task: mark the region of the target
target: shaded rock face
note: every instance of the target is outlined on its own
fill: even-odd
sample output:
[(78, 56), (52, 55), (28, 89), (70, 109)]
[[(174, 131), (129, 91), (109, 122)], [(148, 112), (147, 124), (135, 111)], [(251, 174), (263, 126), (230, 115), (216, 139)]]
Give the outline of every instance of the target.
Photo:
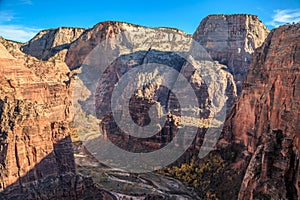
[(238, 100), (234, 105), (225, 124), (224, 137), (220, 143), (240, 143), (245, 145), (247, 152), (254, 153), (245, 175), (239, 195), (239, 199), (298, 199), (300, 195), (299, 190), (299, 161), (300, 113), (300, 98), (299, 94), (300, 88), (300, 39), (299, 35), (300, 23), (294, 25), (286, 25), (273, 30), (260, 48), (255, 52), (249, 72), (244, 84), (244, 88), (242, 93)]
[[(204, 49), (193, 49), (191, 38), (183, 33), (179, 31), (171, 29), (153, 29), (124, 23), (114, 22), (104, 22), (87, 31), (72, 44), (66, 56), (66, 62), (71, 69), (75, 69), (79, 68), (77, 87), (73, 103), (82, 108), (75, 112), (83, 117), (95, 111), (94, 104), (96, 101), (96, 106), (97, 118), (100, 119), (100, 129), (104, 136), (120, 136), (119, 141), (124, 143), (123, 137), (129, 139), (130, 137), (120, 130), (114, 120), (110, 110), (111, 96), (114, 88), (122, 77), (130, 70), (141, 67), (141, 65), (153, 63), (167, 66), (180, 73), (186, 78), (196, 95), (199, 106), (194, 108), (180, 108), (194, 112), (198, 112), (203, 118), (207, 120), (203, 122), (202, 128), (206, 126), (208, 118), (212, 117), (221, 111), (221, 107), (230, 107), (236, 96), (236, 88), (232, 75), (226, 70), (226, 66), (212, 61), (208, 58), (202, 59), (200, 53), (206, 54)], [(164, 129), (154, 137), (143, 141), (128, 142), (128, 147), (137, 142), (142, 149), (135, 149), (134, 151), (141, 152), (141, 150), (149, 151), (144, 146), (149, 146), (154, 150), (160, 148), (171, 140), (176, 133), (177, 127), (184, 125), (196, 127), (201, 126), (198, 119), (194, 118), (190, 121), (186, 119), (185, 124), (180, 124), (180, 112), (171, 112), (179, 108), (178, 101), (171, 91), (162, 85), (161, 80), (162, 73), (157, 75), (150, 72), (133, 81), (137, 83), (143, 83), (143, 76), (150, 77), (151, 83), (135, 93), (132, 97), (129, 105), (131, 114), (128, 118), (132, 118), (135, 124), (142, 126), (146, 125), (151, 121), (148, 115), (149, 110), (152, 105), (159, 105), (159, 110), (165, 110), (164, 117), (170, 110), (171, 114), (168, 116), (169, 122)], [(189, 103), (190, 96), (184, 95), (184, 89), (182, 89), (182, 97)], [(128, 105), (118, 104), (117, 109), (121, 111)], [(178, 77), (169, 77), (168, 79), (176, 81)], [(187, 55), (192, 55), (188, 63)], [(217, 108), (215, 113), (211, 112), (213, 108)], [(91, 127), (98, 122), (91, 122)], [(87, 88), (85, 92), (81, 92), (83, 88)], [(106, 57), (98, 57), (103, 54)], [(93, 131), (83, 131), (88, 133)], [(122, 119), (126, 118), (123, 114)], [(87, 121), (93, 118), (89, 117)], [(98, 81), (101, 75), (101, 80), (97, 82)]]
[(213, 60), (219, 61), (221, 63), (228, 66), (230, 72), (232, 73), (237, 84), (238, 93), (240, 94), (243, 82), (247, 74), (249, 66), (251, 62), (253, 51), (263, 43), (269, 32), (262, 22), (258, 18), (256, 15), (236, 14), (238, 15), (210, 15), (202, 20), (196, 31), (193, 35), (193, 39), (200, 43), (208, 52)]
[(272, 130), (271, 133), (266, 134), (265, 140), (262, 145), (258, 146), (250, 161), (249, 165), (244, 177), (239, 194), (239, 199), (263, 199), (261, 198), (270, 199), (298, 199), (299, 191), (299, 158), (297, 158), (296, 152), (300, 153), (293, 145), (293, 138), (285, 136), (281, 130)]
[[(125, 149), (137, 152), (146, 152), (158, 149), (172, 140), (176, 132), (173, 122), (169, 122), (163, 130), (155, 136), (145, 139), (130, 136), (131, 133), (127, 133), (119, 128), (112, 114), (111, 107), (111, 100), (114, 87), (123, 75), (133, 68), (149, 63), (154, 63), (168, 66), (179, 72), (185, 61), (184, 59), (174, 53), (151, 50), (149, 51), (141, 51), (122, 56), (115, 61), (104, 73), (101, 79), (96, 90), (96, 107), (97, 117), (103, 120), (100, 126), (100, 130), (102, 130), (104, 135)], [(150, 72), (144, 75), (154, 79), (151, 84), (146, 86), (142, 89), (138, 89), (131, 97), (129, 105), (129, 109), (133, 122), (141, 126), (147, 125), (151, 120), (148, 113), (151, 106), (156, 105), (158, 110), (157, 117), (161, 117), (168, 112), (172, 112), (174, 115), (174, 107), (180, 108), (177, 98), (171, 92), (171, 90), (165, 87), (159, 82), (161, 74), (155, 74)], [(139, 77), (139, 78), (134, 81), (143, 83), (143, 77)], [(119, 105), (117, 109), (121, 111), (124, 110), (123, 105)], [(169, 77), (172, 78), (176, 81), (176, 77)], [(121, 113), (120, 119), (124, 118)], [(111, 73), (112, 71), (116, 71), (116, 73)], [(132, 149), (128, 148), (133, 145)], [(132, 65), (129, 63), (136, 63)], [(162, 58), (159, 61), (158, 58)], [(126, 142), (122, 139), (123, 137)]]
[[(111, 112), (111, 100), (114, 87), (125, 73), (137, 67), (151, 63), (168, 66), (181, 73), (189, 82), (196, 96), (199, 103), (199, 108), (193, 108), (198, 111), (200, 117), (206, 119), (212, 115), (210, 108), (214, 105), (209, 89), (219, 87), (221, 91), (220, 97), (214, 96), (220, 100), (226, 95), (225, 102), (218, 102), (221, 104), (230, 104), (235, 95), (234, 81), (231, 74), (221, 69), (222, 65), (210, 62), (211, 68), (215, 68), (218, 72), (219, 77), (211, 77), (217, 79), (221, 77), (224, 80), (223, 85), (218, 85), (210, 86), (214, 83), (206, 83), (197, 68), (202, 66), (193, 66), (184, 59), (175, 53), (171, 52), (164, 52), (153, 50), (147, 51), (140, 51), (130, 54), (122, 56), (112, 63), (104, 73), (98, 84), (95, 95), (96, 109), (97, 117), (101, 118), (100, 129), (105, 136), (116, 142), (121, 142), (122, 147), (129, 150), (139, 152), (145, 152), (157, 150), (170, 142), (175, 136), (179, 127), (183, 124), (187, 126), (198, 126), (197, 121), (191, 122), (190, 124), (181, 119), (180, 110), (192, 109), (181, 106), (176, 96), (171, 89), (164, 87), (160, 77), (164, 74), (155, 74), (155, 72), (150, 72), (135, 79), (135, 82), (143, 82), (146, 75), (151, 81), (151, 83), (136, 91), (132, 96), (129, 103), (129, 111), (133, 121), (140, 126), (146, 126), (151, 120), (149, 117), (149, 110), (154, 104), (158, 106), (157, 118), (168, 114), (165, 126), (155, 135), (146, 139), (132, 137), (118, 127)], [(179, 90), (182, 94), (182, 98), (186, 101), (191, 97), (184, 94), (185, 89)], [(118, 104), (117, 110), (124, 110), (124, 105)], [(177, 77), (169, 77), (169, 79), (177, 80)], [(124, 118), (121, 113), (120, 119)], [(133, 145), (133, 149), (128, 148)], [(113, 71), (117, 73), (110, 73)]]
[[(61, 28), (45, 30), (41, 31), (34, 37), (29, 41), (26, 43), (22, 45), (22, 51), (27, 54), (42, 60), (47, 60), (55, 55), (57, 60), (58, 59), (63, 60), (71, 42), (75, 41), (85, 30), (86, 29), (80, 28), (73, 28), (61, 27)], [(56, 55), (59, 51), (60, 53)]]
[(36, 199), (66, 199), (64, 200), (75, 199), (73, 200), (82, 199), (109, 200), (113, 200), (117, 199), (114, 194), (96, 187), (91, 177), (86, 177), (73, 173), (66, 173), (55, 176), (49, 176), (42, 179), (32, 181), (27, 183), (23, 183), (21, 187), (13, 185), (6, 188), (0, 195), (0, 200), (11, 200)]

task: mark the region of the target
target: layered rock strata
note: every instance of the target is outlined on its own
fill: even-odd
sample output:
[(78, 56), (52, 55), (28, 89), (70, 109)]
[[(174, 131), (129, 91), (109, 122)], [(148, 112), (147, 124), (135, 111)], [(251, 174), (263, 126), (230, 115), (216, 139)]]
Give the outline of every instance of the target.
[(237, 84), (238, 92), (240, 94), (243, 82), (248, 72), (248, 69), (255, 49), (259, 47), (263, 43), (269, 32), (269, 31), (256, 15), (238, 14), (233, 15), (210, 15), (203, 19), (193, 35), (193, 39), (200, 43), (207, 51), (210, 55), (212, 59), (218, 61), (222, 64), (226, 65), (231, 73), (232, 73)]
[(244, 84), (243, 91), (240, 97), (233, 107), (225, 124), (224, 137), (221, 143), (225, 141), (231, 144), (237, 143), (242, 144), (246, 147), (244, 154), (253, 154), (245, 175), (239, 194), (239, 199), (260, 199), (264, 198), (287, 199), (298, 199), (300, 195), (299, 192), (299, 160), (300, 106), (300, 98), (299, 94), (300, 88), (300, 34), (299, 36), (300, 23), (293, 25), (285, 25), (271, 31), (268, 37), (261, 47), (255, 52), (249, 72)]
[[(155, 64), (157, 68), (152, 71), (144, 72), (135, 80), (130, 80), (141, 86), (147, 81), (151, 82), (134, 93), (129, 104), (131, 116), (134, 122), (129, 122), (144, 126), (151, 122), (148, 114), (149, 108), (154, 104), (164, 111), (163, 116), (168, 114), (170, 124), (166, 124), (166, 128), (162, 128), (162, 132), (157, 134), (154, 138), (147, 140), (143, 143), (157, 148), (172, 140), (176, 132), (171, 130), (183, 126), (189, 126), (207, 128), (214, 123), (209, 120), (215, 117), (221, 112), (226, 114), (226, 108), (230, 107), (236, 96), (236, 88), (232, 75), (227, 71), (225, 66), (211, 60), (207, 52), (187, 35), (177, 30), (172, 29), (148, 28), (135, 25), (117, 22), (105, 22), (96, 25), (93, 29), (88, 30), (71, 45), (66, 57), (66, 62), (72, 70), (78, 69), (78, 78), (76, 84), (78, 89), (74, 96), (74, 106), (80, 109), (76, 110), (80, 123), (84, 121), (89, 124), (79, 124), (90, 128), (82, 131), (92, 133), (98, 121), (89, 122), (93, 117), (83, 120), (84, 116), (96, 112), (96, 118), (100, 119), (100, 129), (103, 135), (122, 135), (126, 138), (134, 132), (125, 133), (119, 130), (110, 110), (112, 94), (119, 81), (130, 71), (148, 65)], [(176, 82), (179, 75), (172, 77), (166, 72), (166, 81), (162, 78), (165, 74), (154, 74), (161, 64), (184, 76), (196, 97), (198, 106), (194, 107), (181, 107), (182, 110), (198, 113), (202, 117), (203, 121), (195, 117), (191, 119), (180, 117), (179, 103), (172, 91), (163, 85), (168, 81)], [(186, 86), (182, 85), (180, 96), (189, 103), (191, 96), (184, 94)], [(119, 104), (115, 109), (122, 111), (126, 105)], [(176, 115), (171, 112), (177, 108)], [(121, 119), (127, 119), (127, 117), (121, 115)], [(136, 142), (130, 141), (130, 145)]]
[(55, 59), (57, 59), (64, 60), (65, 56), (66, 53), (71, 43), (77, 39), (85, 30), (86, 29), (80, 28), (59, 27), (61, 28), (54, 29), (44, 30), (41, 31), (29, 41), (27, 43), (23, 44), (21, 50), (25, 53), (32, 56), (42, 60), (47, 60), (55, 55)]
[(0, 48), (0, 69), (1, 73), (0, 84), (0, 188), (0, 199), (80, 199), (95, 195), (93, 199), (102, 199), (105, 195), (113, 200), (113, 195), (96, 188), (91, 180), (75, 174), (75, 166), (70, 133), (69, 124), (72, 120), (71, 103), (71, 88), (66, 75), (69, 70), (67, 66), (62, 61), (52, 62), (38, 60), (30, 56), (23, 54), (18, 48), (21, 44), (1, 39)]

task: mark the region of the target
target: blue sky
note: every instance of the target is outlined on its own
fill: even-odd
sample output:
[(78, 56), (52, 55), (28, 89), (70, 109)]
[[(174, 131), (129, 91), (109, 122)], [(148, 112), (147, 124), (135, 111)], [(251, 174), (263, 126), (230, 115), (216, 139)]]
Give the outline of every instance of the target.
[(83, 0), (79, 1), (75, 0), (71, 1), (63, 0), (0, 0), (0, 36), (9, 39), (20, 41), (26, 41), (33, 37), (39, 30), (63, 26), (80, 27), (89, 28), (102, 21), (112, 20), (128, 22), (141, 25), (153, 27), (172, 27), (180, 29), (188, 33), (193, 33), (196, 29), (202, 19), (209, 14), (235, 14), (240, 13), (255, 14), (271, 29), (281, 24), (289, 22), (298, 22), (300, 19), (300, 0), (274, 0), (270, 1), (258, 0), (197, 0), (150, 0), (146, 1), (140, 0), (123, 1), (119, 0), (93, 1)]

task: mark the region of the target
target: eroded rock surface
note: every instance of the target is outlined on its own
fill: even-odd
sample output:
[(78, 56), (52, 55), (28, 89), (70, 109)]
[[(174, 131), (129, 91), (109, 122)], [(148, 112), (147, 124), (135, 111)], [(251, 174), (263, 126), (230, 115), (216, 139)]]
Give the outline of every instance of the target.
[[(82, 65), (86, 57), (94, 50), (95, 51), (98, 47), (101, 51), (109, 53), (103, 59), (107, 59), (106, 65), (110, 64), (113, 60), (110, 60), (116, 56), (117, 56), (138, 51), (153, 49), (164, 51), (169, 51), (184, 52), (188, 51), (191, 43), (191, 37), (187, 35), (183, 32), (177, 29), (165, 28), (150, 28), (122, 22), (107, 21), (96, 24), (93, 28), (84, 32), (78, 40), (72, 43), (67, 54), (66, 61), (67, 65), (72, 69), (79, 67)], [(92, 60), (98, 65), (99, 60)]]
[[(77, 114), (89, 115), (95, 101), (99, 119), (92, 122), (91, 130), (99, 130), (99, 121), (102, 134), (122, 142), (132, 139), (117, 128), (110, 109), (110, 98), (113, 88), (125, 73), (144, 64), (155, 63), (162, 64), (181, 72), (189, 82), (196, 94), (199, 104), (198, 108), (187, 108), (199, 113), (204, 119), (214, 116), (222, 105), (229, 108), (236, 97), (236, 84), (241, 95), (228, 116), (225, 125), (223, 137), (219, 143), (217, 151), (223, 158), (232, 163), (224, 168), (223, 176), (229, 188), (234, 185), (230, 193), (226, 194), (228, 187), (216, 193), (218, 197), (246, 199), (298, 199), (300, 195), (299, 182), (300, 115), (299, 24), (283, 26), (271, 32), (264, 44), (263, 42), (269, 32), (256, 16), (248, 15), (211, 15), (204, 19), (193, 36), (204, 48), (206, 55), (203, 62), (197, 58), (191, 37), (176, 29), (160, 28), (155, 29), (119, 22), (102, 22), (88, 30), (68, 28), (62, 28), (43, 31), (25, 45), (0, 38), (0, 133), (0, 187), (2, 191), (0, 198), (55, 198), (76, 199), (85, 198), (114, 199), (124, 193), (110, 193), (95, 186), (90, 179), (76, 175), (73, 154), (71, 146), (69, 124), (72, 120), (71, 106), (72, 102), (71, 94), (74, 90), (73, 100), (80, 100), (78, 107), (82, 101), (89, 100)], [(157, 111), (162, 110), (171, 111), (159, 113), (166, 116), (169, 121), (159, 134), (148, 140), (140, 143), (143, 149), (148, 146), (155, 150), (171, 141), (178, 127), (185, 126), (207, 127), (213, 123), (182, 118), (178, 113), (178, 101), (171, 91), (163, 86), (159, 74), (151, 73), (138, 77), (137, 82), (143, 82), (145, 78), (153, 82), (137, 90), (132, 97), (129, 106), (131, 117), (139, 125), (144, 125), (150, 122), (148, 112), (151, 106), (160, 104)], [(122, 172), (108, 173), (109, 178), (123, 182), (133, 177)], [(208, 81), (203, 69), (216, 73), (211, 79), (219, 82)], [(137, 198), (149, 199), (159, 197), (151, 194), (142, 195)], [(195, 198), (190, 194), (182, 193), (178, 197)], [(217, 187), (225, 182), (216, 181), (212, 185)], [(97, 55), (106, 53), (105, 59), (99, 59)], [(155, 184), (154, 177), (150, 177), (149, 184)], [(92, 118), (87, 117), (80, 120), (85, 123)], [(187, 58), (181, 55), (192, 55), (186, 63)], [(72, 76), (77, 73), (78, 77), (74, 81)], [(237, 175), (231, 180), (230, 173)], [(253, 63), (249, 65), (254, 51)], [(199, 138), (194, 142), (199, 143), (203, 138)], [(134, 150), (141, 152), (138, 145)], [(84, 79), (80, 74), (88, 75)], [(171, 188), (166, 193), (173, 193)], [(87, 78), (93, 81), (86, 83)], [(241, 90), (244, 78), (243, 93)], [(134, 176), (137, 182), (141, 180)], [(245, 78), (249, 68), (249, 75)]]
[(70, 70), (62, 61), (52, 62), (38, 60), (30, 56), (24, 54), (18, 49), (13, 47), (20, 47), (20, 44), (1, 39), (0, 48), (0, 69), (1, 73), (0, 82), (0, 188), (0, 199), (80, 199), (95, 195), (94, 199), (102, 199), (105, 195), (113, 200), (113, 196), (95, 187), (92, 181), (75, 174), (75, 166), (70, 133), (69, 124), (72, 120), (71, 103), (71, 90), (66, 73)]
[[(13, 183), (23, 176), (46, 156), (54, 150), (54, 145), (68, 136), (68, 123), (71, 118), (70, 108), (71, 102), (69, 95), (70, 91), (68, 86), (63, 82), (68, 79), (65, 74), (69, 70), (64, 63), (49, 63), (36, 60), (36, 59), (24, 56), (22, 60), (10, 56), (1, 58), (1, 140), (1, 149), (3, 153), (1, 173), (1, 184), (3, 188)], [(65, 171), (74, 171), (74, 165), (72, 162), (72, 152), (65, 150), (66, 155), (61, 154), (61, 162), (54, 155), (49, 160), (48, 165), (49, 169), (44, 172), (37, 172), (33, 173), (33, 179), (46, 175), (59, 174), (59, 168), (64, 168), (58, 164), (65, 165)], [(56, 70), (52, 75), (48, 73), (51, 68), (56, 66), (60, 70)], [(65, 149), (71, 148), (70, 144), (66, 144)]]
[(243, 82), (247, 74), (254, 50), (260, 46), (268, 35), (269, 31), (265, 26), (258, 18), (256, 15), (236, 14), (234, 15), (210, 15), (203, 19), (193, 36), (193, 39), (200, 43), (207, 51), (210, 55), (212, 59), (226, 65), (231, 73), (232, 73), (237, 84), (238, 92), (239, 94), (241, 91)]
[[(148, 113), (150, 107), (155, 104), (164, 111), (163, 115), (167, 115), (170, 110), (181, 107), (182, 110), (198, 113), (203, 117), (204, 123), (196, 118), (181, 118), (178, 110), (176, 114), (169, 116), (169, 120), (173, 122), (162, 129), (163, 133), (158, 133), (156, 137), (143, 143), (141, 147), (145, 144), (160, 147), (172, 139), (176, 131), (170, 130), (180, 126), (188, 126), (197, 127), (206, 128), (211, 125), (209, 121), (221, 112), (226, 113), (226, 108), (230, 107), (236, 96), (236, 88), (232, 75), (226, 70), (226, 66), (209, 60), (209, 56), (202, 47), (192, 42), (190, 36), (173, 29), (154, 29), (118, 22), (105, 22), (97, 25), (92, 29), (87, 31), (72, 44), (65, 60), (71, 69), (79, 68), (78, 73), (78, 80), (75, 84), (78, 89), (74, 94), (74, 105), (80, 109), (76, 111), (79, 121), (87, 121), (93, 119), (92, 117), (85, 118), (86, 114), (96, 112), (99, 119), (100, 129), (103, 135), (120, 135), (126, 138), (134, 132), (125, 133), (119, 130), (111, 114), (110, 107), (112, 93), (118, 83), (126, 73), (135, 68), (139, 68), (143, 65), (152, 64), (163, 65), (180, 73), (188, 82), (196, 96), (197, 105), (184, 106), (179, 104), (171, 90), (164, 87), (164, 81), (170, 80), (176, 83), (178, 76), (170, 77), (169, 72), (155, 74), (155, 70), (151, 72), (141, 73), (140, 77), (129, 79), (141, 87), (145, 80), (151, 82), (142, 89), (138, 89), (132, 97), (129, 107), (131, 107), (130, 116), (121, 116), (122, 119), (132, 118), (136, 119), (135, 123), (141, 126), (147, 125), (150, 120)], [(190, 102), (191, 96), (187, 95), (184, 83), (178, 95), (186, 102)], [(85, 125), (90, 131), (84, 129), (84, 133), (93, 133), (97, 120)], [(122, 111), (126, 105), (118, 103), (115, 109)], [(166, 73), (166, 80), (161, 78)], [(124, 141), (119, 138), (119, 143)], [(135, 142), (131, 141), (130, 146)], [(94, 105), (96, 101), (96, 110)]]
[(78, 38), (85, 30), (86, 29), (80, 28), (61, 27), (56, 29), (43, 30), (39, 32), (36, 36), (26, 43), (22, 45), (22, 51), (27, 54), (42, 60), (47, 60), (55, 55), (56, 60), (57, 59), (63, 60), (65, 59), (65, 55), (68, 49), (70, 44)]
[(300, 92), (300, 64), (299, 60), (300, 56), (300, 23), (293, 25), (286, 25), (273, 30), (260, 48), (256, 51), (245, 82), (243, 92), (233, 107), (225, 125), (225, 134), (222, 142), (237, 143), (243, 144), (246, 148), (245, 154), (249, 153), (253, 155), (245, 175), (239, 195), (239, 199), (298, 199), (300, 195), (299, 192), (299, 160), (300, 106)]

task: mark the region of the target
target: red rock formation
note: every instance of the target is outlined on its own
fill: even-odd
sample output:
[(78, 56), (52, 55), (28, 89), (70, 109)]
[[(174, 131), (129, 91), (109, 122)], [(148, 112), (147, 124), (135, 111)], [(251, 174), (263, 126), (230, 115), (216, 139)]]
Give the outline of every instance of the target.
[[(128, 60), (137, 63), (146, 63), (158, 57), (163, 59), (161, 63), (184, 69), (182, 73), (187, 77), (197, 94), (201, 104), (205, 109), (214, 103), (219, 104), (222, 100), (215, 98), (216, 102), (210, 101), (209, 93), (207, 85), (203, 83), (201, 74), (196, 70), (179, 62), (173, 63), (177, 58), (173, 54), (163, 51), (188, 52), (184, 47), (191, 45), (191, 38), (178, 30), (162, 28), (154, 29), (118, 22), (104, 22), (85, 32), (81, 29), (61, 29), (42, 32), (22, 48), (23, 51), (45, 60), (51, 57), (50, 61), (42, 61), (26, 55), (19, 50), (22, 44), (0, 39), (0, 187), (9, 197), (40, 198), (77, 198), (86, 197), (87, 191), (93, 190), (92, 195), (101, 193), (104, 197), (113, 198), (110, 194), (94, 187), (90, 179), (83, 179), (75, 174), (75, 168), (69, 133), (69, 123), (72, 117), (70, 109), (71, 104), (69, 78), (66, 74), (72, 69), (79, 67), (98, 43), (109, 41), (105, 47), (120, 54), (127, 54), (128, 58), (124, 59), (124, 63), (113, 63), (109, 69), (115, 73), (104, 74), (102, 81), (107, 82), (110, 87), (98, 87), (98, 106), (106, 112), (110, 102), (109, 95), (113, 86), (123, 73), (133, 67)], [(271, 32), (265, 43), (256, 51), (240, 97), (233, 107), (226, 121), (223, 137), (218, 146), (221, 155), (227, 154), (230, 148), (224, 149), (224, 146), (238, 146), (246, 150), (225, 169), (231, 168), (235, 172), (243, 172), (247, 168), (248, 158), (252, 158), (245, 173), (238, 199), (260, 199), (265, 198), (288, 199), (296, 199), (300, 197), (299, 187), (300, 109), (299, 24), (281, 27)], [(206, 48), (213, 59), (227, 65), (240, 87), (248, 69), (253, 50), (261, 45), (268, 31), (256, 17), (251, 15), (213, 15), (203, 19), (193, 38)], [(137, 97), (132, 99), (131, 105), (132, 117), (141, 125), (147, 121), (147, 112), (143, 109), (153, 103), (147, 100), (161, 97), (163, 106), (175, 101), (173, 97), (165, 94), (166, 90), (157, 88), (154, 83), (137, 92)], [(209, 62), (215, 69), (223, 72), (219, 80), (222, 80), (221, 96), (226, 96), (230, 102), (235, 98), (235, 86), (231, 74), (223, 70), (224, 66), (218, 63)], [(103, 132), (118, 134), (112, 121), (111, 115), (103, 116), (101, 126)], [(172, 127), (167, 126), (164, 133), (158, 136), (158, 143), (172, 139)], [(97, 83), (92, 86), (88, 85), (76, 85), (95, 92)], [(44, 188), (51, 188), (53, 194)], [(201, 108), (206, 114), (211, 112)], [(233, 160), (235, 155), (229, 155)], [(119, 35), (123, 31), (127, 33)], [(68, 64), (69, 69), (63, 61)]]
[[(1, 52), (6, 51), (6, 53), (1, 55), (0, 61), (1, 81), (0, 89), (1, 131), (1, 187), (2, 189), (14, 183), (31, 170), (35, 170), (35, 165), (45, 158), (49, 154), (54, 151), (54, 145), (58, 143), (69, 136), (69, 131), (68, 124), (71, 119), (70, 107), (71, 103), (69, 86), (62, 82), (68, 78), (65, 75), (68, 70), (64, 63), (52, 63), (39, 61), (24, 55), (23, 60), (15, 58), (8, 53), (2, 44), (1, 46)], [(45, 166), (48, 170), (39, 171), (37, 168), (28, 180), (24, 180), (23, 182), (34, 180), (51, 175), (57, 175), (63, 172), (74, 172), (75, 168), (72, 153), (71, 144), (67, 142), (63, 146), (61, 150), (57, 151), (57, 155), (49, 156)], [(53, 65), (60, 69), (54, 73), (49, 73)]]
[[(80, 67), (78, 75), (83, 84), (78, 86), (78, 91), (82, 91), (85, 87), (87, 92), (81, 92), (74, 98), (74, 102), (81, 101), (77, 106), (83, 109), (76, 114), (82, 113), (83, 119), (86, 115), (81, 112), (90, 113), (95, 111), (94, 104), (95, 103), (93, 94), (96, 94), (96, 107), (97, 117), (101, 119), (101, 129), (104, 135), (112, 133), (116, 134), (120, 132), (116, 130), (117, 127), (110, 115), (105, 120), (102, 116), (110, 113), (110, 100), (113, 89), (122, 76), (131, 69), (140, 65), (150, 63), (155, 63), (164, 65), (179, 71), (182, 69), (181, 73), (190, 82), (198, 98), (201, 107), (194, 109), (207, 117), (210, 113), (209, 107), (219, 107), (218, 113), (223, 105), (230, 107), (236, 96), (236, 88), (231, 74), (225, 70), (226, 66), (220, 64), (216, 62), (207, 61), (207, 63), (201, 63), (199, 58), (194, 57), (193, 59), (195, 66), (189, 65), (187, 61), (187, 56), (182, 56), (189, 54), (197, 56), (194, 51), (189, 52), (191, 45), (191, 37), (175, 29), (159, 28), (150, 28), (119, 22), (104, 22), (96, 25), (91, 29), (82, 34), (76, 41), (72, 43), (66, 57), (66, 62), (71, 70)], [(143, 119), (145, 122), (148, 114), (147, 107), (159, 100), (163, 108), (169, 109), (168, 106), (175, 102), (176, 97), (170, 97), (170, 92), (167, 88), (162, 89), (159, 78), (139, 92), (138, 98), (132, 98), (131, 105), (131, 113), (133, 118), (140, 118), (138, 124), (143, 126)], [(160, 142), (165, 141), (169, 141), (175, 133), (170, 133), (169, 128), (157, 138), (163, 137), (162, 141), (156, 138), (154, 146), (160, 146)], [(213, 72), (208, 79), (213, 80), (219, 80), (205, 83), (205, 77), (200, 73), (208, 69)], [(197, 127), (199, 122), (195, 118), (193, 127)], [(191, 96), (182, 94), (188, 102)], [(119, 105), (118, 110), (122, 110), (125, 105)], [(198, 53), (201, 54), (200, 51), (205, 54), (204, 50), (200, 48)], [(142, 83), (144, 78), (142, 78), (136, 82)], [(101, 81), (97, 82), (102, 73)], [(169, 78), (176, 80), (177, 76)], [(218, 93), (212, 90), (218, 88)], [(148, 102), (141, 100), (146, 98)], [(85, 130), (85, 133), (93, 132)], [(90, 124), (97, 124), (96, 121)], [(152, 143), (147, 140), (147, 144)]]
[(40, 199), (46, 200), (49, 199), (62, 199), (67, 200), (71, 199), (75, 200), (82, 199), (108, 200), (116, 200), (115, 196), (109, 192), (96, 187), (91, 177), (84, 177), (80, 175), (73, 173), (66, 173), (55, 176), (49, 176), (42, 179), (37, 180), (29, 182), (22, 184), (22, 187), (10, 186), (6, 188), (4, 192), (0, 193), (0, 200), (15, 199), (33, 199), (31, 200)]
[(238, 100), (234, 105), (225, 125), (225, 134), (221, 142), (234, 143), (239, 143), (245, 145), (248, 152), (253, 153), (253, 155), (244, 178), (239, 195), (239, 199), (260, 199), (264, 198), (285, 199), (299, 199), (300, 195), (300, 178), (299, 174), (300, 146), (300, 71), (300, 23), (293, 25), (286, 25), (271, 31), (268, 37), (261, 47), (255, 52), (248, 76), (245, 81), (242, 93)]
[(72, 90), (69, 84), (67, 74), (69, 71), (68, 67), (61, 61), (50, 62), (41, 61), (24, 54), (19, 50), (20, 44), (5, 40), (1, 38), (0, 43), (0, 155), (0, 199), (80, 199), (84, 198), (103, 199), (114, 199), (113, 195), (96, 187), (91, 178), (86, 178), (75, 174), (75, 166), (71, 140), (70, 137), (69, 124), (72, 119), (70, 94)]

